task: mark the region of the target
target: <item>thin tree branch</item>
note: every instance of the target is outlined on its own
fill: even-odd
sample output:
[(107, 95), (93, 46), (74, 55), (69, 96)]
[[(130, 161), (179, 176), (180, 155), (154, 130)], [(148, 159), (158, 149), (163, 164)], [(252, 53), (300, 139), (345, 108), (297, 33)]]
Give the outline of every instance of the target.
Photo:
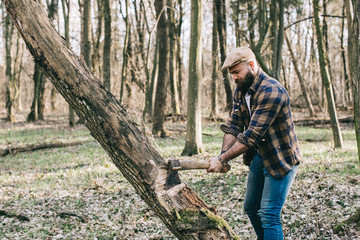
[[(284, 30), (286, 30), (294, 25), (296, 25), (298, 23), (309, 20), (310, 19), (314, 18), (314, 16), (310, 16), (308, 17), (307, 17), (303, 19), (301, 19), (292, 23), (284, 28)], [(330, 15), (321, 15), (321, 17), (339, 18), (345, 18), (344, 16)]]

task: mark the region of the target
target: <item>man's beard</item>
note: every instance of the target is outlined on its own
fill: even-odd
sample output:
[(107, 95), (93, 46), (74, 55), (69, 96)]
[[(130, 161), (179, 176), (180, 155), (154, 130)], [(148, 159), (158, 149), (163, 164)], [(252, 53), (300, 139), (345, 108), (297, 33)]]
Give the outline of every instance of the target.
[(244, 94), (245, 94), (253, 83), (255, 78), (253, 74), (249, 71), (248, 72), (245, 76), (243, 81), (237, 81), (237, 86), (238, 90), (239, 90)]

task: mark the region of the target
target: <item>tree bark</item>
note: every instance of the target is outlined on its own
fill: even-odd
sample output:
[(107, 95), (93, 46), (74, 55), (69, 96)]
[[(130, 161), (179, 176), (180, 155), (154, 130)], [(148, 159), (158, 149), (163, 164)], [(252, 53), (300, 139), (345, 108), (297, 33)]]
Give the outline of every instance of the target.
[(152, 131), (154, 135), (158, 135), (160, 132), (160, 136), (165, 137), (166, 135), (164, 124), (165, 111), (167, 94), (166, 83), (167, 78), (168, 80), (169, 58), (169, 53), (168, 30), (168, 21), (166, 17), (166, 10), (165, 8), (166, 4), (166, 0), (155, 0), (154, 4), (155, 6), (157, 19), (159, 19), (157, 26), (156, 36), (158, 47), (159, 52), (158, 67), (158, 76), (156, 90), (156, 95), (154, 101), (154, 109), (153, 126)]
[[(236, 47), (240, 47), (241, 45), (241, 33), (239, 21), (240, 7), (240, 1), (233, 1), (235, 2), (231, 2), (231, 7), (233, 12), (232, 17), (232, 18), (234, 25), (235, 31)], [(215, 8), (213, 8), (213, 19), (214, 17), (213, 25), (213, 29), (216, 22), (216, 15), (214, 15), (215, 13)], [(216, 1), (213, 1), (213, 4), (216, 8), (215, 2)], [(217, 28), (217, 25), (216, 26)]]
[[(62, 8), (64, 21), (64, 25), (65, 39), (69, 47), (70, 47), (70, 0), (61, 0), (62, 4)], [(75, 114), (73, 109), (69, 103), (68, 107), (69, 117), (69, 126), (75, 126), (76, 122), (75, 121)]]
[(179, 98), (178, 93), (177, 67), (177, 54), (176, 56), (177, 50), (176, 40), (175, 23), (175, 5), (173, 0), (167, 0), (167, 7), (168, 5), (167, 12), (168, 16), (169, 42), (169, 48), (170, 52), (169, 59), (169, 76), (171, 96), (171, 100), (172, 110), (174, 114), (180, 114)]
[[(250, 43), (252, 51), (253, 51), (256, 57), (256, 59), (260, 66), (268, 75), (273, 76), (274, 76), (273, 72), (269, 69), (266, 63), (261, 54), (262, 53), (261, 49), (263, 45), (269, 26), (267, 19), (265, 17), (266, 13), (265, 9), (266, 1), (262, 0), (258, 2), (259, 13), (257, 14), (254, 13), (254, 10), (252, 5), (252, 1), (248, 0), (248, 19), (249, 39)], [(258, 14), (259, 30), (259, 39), (255, 46), (255, 30), (254, 28), (255, 24), (255, 20), (254, 16)], [(276, 1), (272, 1), (271, 5), (271, 7), (274, 3), (276, 7)], [(274, 43), (271, 42), (270, 44), (275, 47)], [(270, 39), (274, 38), (270, 36)]]
[[(217, 19), (217, 23), (220, 48), (221, 58), (221, 64), (223, 64), (226, 58), (226, 22), (225, 15), (226, 17), (225, 4), (225, 0), (213, 0), (216, 1)], [(233, 95), (231, 87), (230, 78), (228, 72), (228, 70), (226, 70), (222, 72), (223, 77), (223, 81), (225, 89), (226, 97), (226, 110), (230, 112), (232, 108), (233, 101), (232, 97)]]
[(288, 38), (286, 33), (284, 33), (285, 35), (285, 39), (290, 53), (291, 59), (295, 69), (300, 85), (302, 93), (308, 108), (310, 117), (314, 117), (316, 115), (310, 98), (307, 92), (305, 84), (305, 81), (298, 67), (298, 63), (295, 55), (292, 49), (290, 41)]
[(34, 83), (34, 94), (33, 101), (31, 107), (30, 112), (27, 117), (27, 121), (30, 122), (38, 121), (38, 110), (39, 96), (40, 84), (42, 80), (42, 73), (39, 68), (37, 64), (35, 64), (34, 69), (33, 79)]
[(360, 1), (353, 1), (353, 8), (354, 14), (352, 26), (352, 55), (352, 60), (351, 67), (352, 71), (353, 87), (354, 111), (355, 129), (356, 136), (359, 162), (360, 164), (360, 93), (359, 95), (360, 87), (360, 46), (359, 42), (360, 38)]
[(277, 52), (275, 62), (276, 60), (276, 68), (274, 69), (273, 70), (275, 78), (279, 80), (280, 82), (280, 77), (282, 61), (282, 51), (284, 39), (284, 11), (285, 5), (284, 0), (279, 0), (279, 26), (278, 30), (277, 47)]
[(179, 102), (182, 103), (183, 98), (182, 94), (183, 76), (183, 65), (181, 47), (181, 31), (183, 22), (184, 10), (183, 12), (182, 0), (177, 0), (178, 6), (179, 7), (177, 23), (176, 30), (176, 37), (177, 53), (176, 51), (177, 59), (177, 69), (178, 73), (177, 74), (178, 78), (178, 82)]
[(111, 7), (110, 0), (104, 0), (104, 26), (104, 40), (103, 61), (103, 79), (104, 85), (107, 90), (111, 92), (111, 40)]
[[(91, 18), (91, 14), (89, 15), (90, 17), (90, 33), (91, 39), (90, 43), (92, 43), (92, 51), (90, 47), (92, 68), (100, 80), (103, 76), (103, 74), (102, 70), (103, 65), (101, 65), (101, 49), (103, 49), (104, 51), (103, 41), (101, 41), (103, 34), (104, 12), (104, 0), (96, 0), (96, 8), (94, 5), (93, 9), (94, 9), (97, 21), (96, 22), (96, 28), (94, 33), (92, 26), (91, 28), (92, 22)], [(90, 11), (92, 9), (90, 4)]]
[(22, 107), (21, 102), (21, 84), (20, 77), (21, 73), (22, 61), (23, 54), (20, 45), (20, 39), (21, 37), (18, 32), (17, 34), (16, 47), (16, 52), (14, 61), (13, 66), (12, 75), (14, 79), (13, 82), (14, 80), (14, 102), (15, 108), (17, 111), (21, 111)]
[(219, 43), (218, 39), (217, 22), (217, 14), (215, 1), (213, 1), (213, 16), (212, 37), (212, 72), (211, 93), (211, 110), (210, 117), (217, 119), (219, 114), (218, 109), (217, 103), (218, 99), (217, 93), (218, 83), (217, 85), (219, 73)]
[(44, 149), (54, 148), (65, 147), (81, 145), (87, 142), (83, 141), (78, 141), (76, 142), (69, 142), (65, 143), (59, 142), (54, 142), (39, 144), (33, 144), (25, 146), (19, 147), (12, 147), (4, 149), (0, 149), (0, 157), (3, 157), (9, 155), (9, 154), (14, 155), (20, 152), (26, 152), (39, 150)]
[[(127, 69), (128, 55), (127, 51), (128, 49), (130, 30), (129, 14), (128, 7), (128, 0), (125, 0), (125, 14), (122, 13), (124, 21), (125, 21), (125, 28), (126, 28), (124, 40), (123, 51), (123, 59), (121, 77), (120, 97), (120, 104), (122, 104), (124, 91), (124, 87), (127, 77)], [(121, 2), (120, 5), (121, 7)]]
[[(46, 78), (43, 78), (43, 75), (40, 79), (41, 81), (39, 86), (38, 109), (38, 116), (39, 120), (43, 120), (45, 119), (44, 115), (45, 111), (45, 94), (44, 96), (45, 88), (45, 84)], [(50, 5), (47, 0), (48, 6), (48, 16), (51, 21), (55, 27), (55, 21), (57, 20), (58, 14), (58, 0), (51, 0)], [(56, 90), (52, 85), (51, 92), (51, 96), (50, 100), (51, 104), (51, 109), (53, 112), (56, 108)]]
[(284, 0), (275, 0), (277, 1), (272, 1), (270, 10), (271, 32), (271, 38), (270, 36), (273, 54), (272, 55), (272, 73), (273, 77), (279, 80), (280, 80), (281, 65), (282, 59), (282, 47), (284, 39), (284, 6), (285, 8)]
[(341, 34), (340, 38), (341, 44), (341, 54), (343, 65), (343, 72), (344, 76), (343, 81), (343, 101), (345, 106), (347, 106), (351, 104), (351, 98), (352, 100), (351, 93), (352, 95), (351, 88), (351, 84), (350, 79), (348, 73), (347, 67), (347, 63), (344, 45), (344, 37), (345, 19), (345, 2), (344, 2), (342, 14), (344, 17), (342, 20), (341, 27)]
[[(278, 12), (278, 8), (277, 4), (278, 0), (273, 0), (275, 1), (271, 1), (270, 6), (270, 19), (269, 17), (270, 23), (270, 37), (269, 35), (270, 41), (270, 45), (272, 48), (271, 67), (271, 68), (273, 72), (276, 68), (277, 49), (278, 45), (277, 46), (278, 32), (278, 17), (279, 13)], [(273, 73), (272, 75), (275, 77), (275, 76)]]
[(82, 37), (81, 50), (81, 54), (83, 57), (85, 62), (89, 67), (92, 66), (91, 59), (91, 40), (90, 36), (91, 32), (91, 0), (83, 0), (83, 5), (82, 26)]
[(151, 77), (150, 87), (149, 100), (150, 105), (149, 106), (149, 114), (153, 120), (154, 116), (154, 109), (156, 92), (158, 76), (159, 68), (159, 45), (160, 44), (156, 43), (154, 57), (153, 67)]
[(85, 64), (68, 48), (64, 39), (60, 37), (48, 20), (44, 10), (37, 1), (29, 0), (3, 0), (9, 13), (11, 14), (17, 28), (26, 43), (27, 47), (42, 70), (50, 79), (56, 88), (73, 107), (79, 117), (90, 131), (92, 135), (102, 146), (126, 179), (130, 182), (141, 197), (151, 208), (174, 234), (179, 239), (239, 239), (229, 227), (223, 219), (213, 213), (207, 205), (189, 188), (185, 184), (181, 184), (167, 190), (164, 189), (165, 181), (168, 173), (165, 167), (166, 163), (137, 128), (135, 123), (128, 118), (125, 110), (111, 93), (105, 90), (102, 84)]
[(202, 11), (201, 0), (191, 0), (191, 29), (190, 42), (189, 65), (189, 73), (188, 96), (187, 123), (186, 141), (184, 149), (182, 153), (183, 156), (189, 156), (197, 154), (202, 151), (201, 118), (201, 91), (202, 69), (202, 35), (201, 37), (202, 29)]
[[(326, 17), (323, 17), (323, 32), (325, 49), (324, 52), (327, 63), (328, 70), (329, 76), (329, 80), (332, 84), (330, 85), (332, 89), (334, 97), (335, 107), (337, 100), (334, 85), (334, 78), (332, 74), (332, 67), (331, 62), (329, 56), (329, 51), (328, 32), (328, 25), (326, 19)], [(327, 1), (329, 0), (323, 0), (323, 15), (327, 16)]]
[(333, 135), (335, 148), (342, 148), (343, 144), (343, 141), (340, 128), (339, 122), (337, 116), (334, 98), (333, 88), (331, 86), (332, 84), (329, 78), (329, 74), (324, 50), (323, 38), (320, 26), (319, 11), (319, 0), (313, 0), (314, 15), (315, 25), (316, 30), (317, 42), (319, 58), (319, 62), (321, 74), (322, 81), (326, 92), (326, 96), (328, 104), (328, 109), (330, 116)]
[(15, 121), (14, 109), (15, 97), (15, 80), (12, 74), (12, 58), (11, 54), (13, 29), (13, 23), (11, 20), (11, 16), (8, 14), (6, 14), (4, 27), (5, 43), (6, 63), (5, 68), (6, 90), (6, 104), (7, 114), (6, 121), (13, 122)]

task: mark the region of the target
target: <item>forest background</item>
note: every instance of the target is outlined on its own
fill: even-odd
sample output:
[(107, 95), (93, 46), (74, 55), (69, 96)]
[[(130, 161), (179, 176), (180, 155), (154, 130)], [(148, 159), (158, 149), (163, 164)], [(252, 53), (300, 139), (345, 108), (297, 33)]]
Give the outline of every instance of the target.
[[(197, 10), (191, 7), (191, 1), (126, 1), (89, 1), (50, 0), (42, 2), (54, 26), (76, 54), (84, 61), (125, 108), (131, 117), (148, 137), (156, 139), (155, 144), (162, 144), (158, 136), (172, 139), (175, 150), (169, 150), (167, 146), (159, 147), (165, 157), (202, 153), (199, 158), (216, 153), (216, 143), (220, 148), (221, 142), (217, 137), (220, 133), (215, 130), (228, 116), (232, 100), (232, 92), (235, 86), (227, 72), (221, 73), (219, 69), (227, 53), (238, 46), (248, 46), (252, 48), (261, 67), (272, 76), (276, 77), (288, 90), (291, 100), (291, 106), (296, 124), (310, 126), (315, 129), (299, 128), (301, 140), (306, 142), (323, 141), (328, 143), (312, 150), (305, 142), (302, 147), (305, 156), (311, 159), (312, 153), (320, 149), (325, 154), (319, 158), (324, 167), (324, 173), (334, 174), (344, 163), (350, 170), (338, 175), (341, 181), (349, 182), (352, 187), (345, 191), (351, 200), (339, 203), (335, 200), (326, 206), (332, 209), (334, 202), (346, 209), (341, 215), (343, 221), (360, 206), (357, 192), (359, 180), (359, 174), (354, 126), (355, 79), (351, 77), (352, 72), (349, 51), (351, 43), (352, 22), (355, 17), (350, 1), (322, 1), (320, 5), (321, 28), (325, 65), (319, 61), (322, 57), (318, 45), (313, 1), (203, 1)], [(69, 128), (77, 123), (78, 119), (67, 103), (42, 73), (25, 47), (2, 3), (1, 8), (2, 23), (0, 49), (0, 105), (3, 130), (2, 149), (31, 144), (42, 144), (40, 140), (50, 134), (45, 130), (44, 136), (41, 129), (66, 129), (48, 141), (63, 139), (61, 135), (79, 131), (88, 140), (87, 131), (80, 126)], [(304, 234), (314, 231), (317, 236), (328, 236), (334, 234), (329, 216), (323, 229), (317, 224), (303, 225), (312, 216), (305, 212), (301, 220), (288, 218), (293, 228), (286, 234)], [(190, 51), (193, 40), (191, 27), (198, 23), (199, 46), (195, 51)], [(3, 172), (13, 169), (18, 175), (23, 171), (20, 166), (4, 164), (9, 158), (3, 157)], [(335, 185), (331, 182), (324, 187), (321, 176), (314, 195), (324, 190), (333, 190)], [(335, 147), (339, 148), (331, 158), (337, 163), (322, 162)], [(229, 214), (232, 227), (236, 222), (247, 223), (245, 218), (231, 219), (237, 217)], [(214, 138), (199, 140), (199, 135), (187, 137), (196, 131)], [(16, 136), (33, 132), (36, 141)], [(14, 209), (14, 205), (7, 206), (9, 199), (2, 197), (2, 208)], [(348, 228), (344, 236), (355, 236), (359, 233)], [(191, 78), (193, 58), (198, 65), (195, 69), (196, 75)], [(18, 223), (11, 227), (1, 229), (4, 236)], [(190, 18), (193, 11), (198, 11), (200, 15), (195, 19)], [(323, 78), (323, 65), (327, 70), (328, 80)], [(190, 121), (189, 114), (203, 116)], [(304, 174), (320, 170), (309, 167)], [(50, 171), (40, 164), (38, 171)], [(203, 120), (203, 129), (194, 123)], [(320, 177), (311, 174), (311, 183)], [(121, 233), (125, 236), (133, 236), (132, 231)], [(189, 172), (188, 178), (198, 184)], [(24, 154), (18, 161), (23, 158), (35, 158)], [(54, 159), (51, 153), (45, 153), (50, 159)], [(63, 168), (71, 168), (66, 161)], [(248, 237), (250, 228), (243, 232)], [(67, 230), (72, 235), (74, 227)], [(317, 203), (323, 203), (324, 199), (320, 198)], [(241, 208), (240, 204), (235, 204), (235, 208)]]

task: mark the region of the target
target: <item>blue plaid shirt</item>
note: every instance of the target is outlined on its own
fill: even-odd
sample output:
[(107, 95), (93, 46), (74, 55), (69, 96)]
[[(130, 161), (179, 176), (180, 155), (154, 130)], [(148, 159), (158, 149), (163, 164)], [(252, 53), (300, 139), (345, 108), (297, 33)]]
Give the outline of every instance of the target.
[(249, 150), (244, 155), (244, 163), (249, 166), (256, 150), (263, 160), (266, 168), (271, 175), (277, 178), (284, 177), (292, 168), (292, 166), (301, 162), (301, 156), (297, 139), (294, 128), (294, 124), (291, 115), (289, 97), (285, 88), (276, 80), (271, 78), (260, 69), (255, 77), (254, 82), (248, 91), (250, 95), (251, 115), (248, 109), (244, 96), (240, 90), (236, 89), (234, 95), (233, 102), (234, 100), (233, 108), (230, 119), (226, 124), (221, 124), (220, 129), (224, 132), (234, 135), (238, 141), (248, 146)]

